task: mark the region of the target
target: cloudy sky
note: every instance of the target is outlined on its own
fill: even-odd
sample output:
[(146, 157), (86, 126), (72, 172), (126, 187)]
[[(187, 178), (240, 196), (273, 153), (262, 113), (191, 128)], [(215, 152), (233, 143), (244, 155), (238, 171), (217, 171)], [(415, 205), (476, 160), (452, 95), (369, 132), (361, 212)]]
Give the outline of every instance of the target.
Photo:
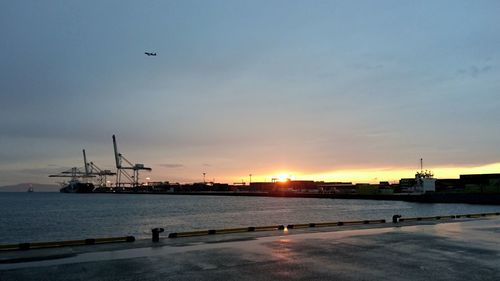
[[(246, 180), (251, 172), (254, 180), (266, 180), (283, 173), (306, 179), (370, 181), (391, 180), (413, 175), (423, 156), (426, 168), (432, 168), (438, 177), (453, 177), (470, 172), (500, 172), (500, 36), (500, 1), (153, 1), (0, 1), (0, 184), (31, 182), (49, 183), (48, 174), (73, 166), (82, 166), (81, 148), (85, 148), (90, 159), (103, 168), (113, 168), (112, 133), (117, 135), (120, 150), (129, 160), (152, 167), (151, 179), (185, 182), (200, 181), (205, 171), (209, 180), (231, 182)], [(144, 51), (158, 52), (156, 57), (145, 57)]]

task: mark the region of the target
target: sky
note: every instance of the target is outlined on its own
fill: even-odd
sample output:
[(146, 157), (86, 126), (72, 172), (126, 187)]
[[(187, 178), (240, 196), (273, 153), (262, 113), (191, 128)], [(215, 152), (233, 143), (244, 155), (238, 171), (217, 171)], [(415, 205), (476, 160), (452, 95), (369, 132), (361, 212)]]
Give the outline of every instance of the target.
[[(0, 1), (0, 185), (27, 182), (49, 183), (55, 181), (48, 174), (83, 165), (81, 150), (86, 149), (88, 158), (102, 168), (113, 169), (112, 135), (116, 134), (120, 152), (130, 161), (151, 167), (153, 172), (141, 175), (156, 181), (185, 182), (201, 181), (205, 172), (208, 180), (231, 183), (251, 180), (263, 182), (283, 173), (297, 179), (366, 182), (412, 177), (424, 158), (424, 168), (431, 169), (438, 178), (455, 177), (465, 173), (500, 172), (500, 38), (499, 1), (208, 1), (20, 1)], [(156, 57), (145, 56), (145, 51), (158, 53)]]

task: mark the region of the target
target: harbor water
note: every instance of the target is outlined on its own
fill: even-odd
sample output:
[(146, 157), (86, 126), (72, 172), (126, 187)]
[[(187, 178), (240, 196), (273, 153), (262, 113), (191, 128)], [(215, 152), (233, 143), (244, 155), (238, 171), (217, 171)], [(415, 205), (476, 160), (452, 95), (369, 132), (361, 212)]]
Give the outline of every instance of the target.
[(398, 201), (349, 200), (341, 199), (287, 198), (266, 197), (163, 195), (101, 194), (82, 194), (34, 193), (0, 193), (0, 244), (10, 243), (80, 239), (132, 235), (139, 239), (150, 237), (151, 228), (162, 227), (167, 232), (187, 231), (191, 230), (269, 225), (368, 219), (391, 219), (392, 215), (399, 214), (405, 217), (446, 215), (491, 212), (500, 212), (500, 206), (490, 205), (414, 203)]

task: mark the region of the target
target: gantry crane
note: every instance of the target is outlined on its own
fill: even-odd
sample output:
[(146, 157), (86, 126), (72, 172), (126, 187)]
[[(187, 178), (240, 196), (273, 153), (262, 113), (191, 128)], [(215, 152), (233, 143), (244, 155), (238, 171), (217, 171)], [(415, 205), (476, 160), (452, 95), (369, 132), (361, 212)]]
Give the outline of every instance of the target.
[[(116, 187), (124, 187), (128, 186), (133, 188), (139, 186), (139, 171), (143, 170), (147, 171), (151, 171), (152, 169), (143, 165), (145, 164), (133, 164), (128, 160), (120, 153), (118, 151), (116, 139), (115, 135), (112, 135), (114, 148), (115, 160), (117, 170), (116, 175)], [(123, 183), (122, 180), (126, 180)]]
[(99, 187), (106, 187), (107, 185), (107, 176), (112, 176), (117, 174), (115, 173), (110, 170), (105, 170), (101, 169), (91, 161), (92, 162), (87, 162), (86, 153), (84, 148), (83, 150), (83, 154), (85, 170), (85, 174), (90, 176), (97, 177), (97, 183)]
[[(62, 172), (58, 174), (53, 174), (48, 176), (51, 177), (70, 178), (71, 178), (70, 182), (75, 182), (79, 180), (77, 179), (85, 179), (94, 177), (96, 176), (88, 174), (86, 171), (82, 171), (77, 167), (73, 167), (70, 169)], [(62, 185), (66, 184), (63, 181)]]
[(49, 175), (49, 177), (54, 177), (71, 178), (71, 181), (76, 181), (79, 179), (97, 178), (97, 182), (98, 186), (106, 186), (106, 177), (111, 175), (115, 175), (117, 173), (114, 173), (109, 170), (102, 170), (96, 165), (92, 162), (87, 162), (86, 153), (84, 148), (83, 151), (84, 168), (83, 171), (78, 167), (74, 167), (68, 170), (62, 172), (58, 174)]

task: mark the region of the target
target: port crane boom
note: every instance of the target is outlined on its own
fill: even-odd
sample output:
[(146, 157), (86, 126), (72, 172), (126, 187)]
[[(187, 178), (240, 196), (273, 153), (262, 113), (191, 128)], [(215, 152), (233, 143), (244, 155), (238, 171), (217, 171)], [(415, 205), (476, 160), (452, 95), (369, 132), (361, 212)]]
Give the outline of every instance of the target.
[(153, 168), (147, 167), (143, 164), (134, 164), (128, 160), (120, 153), (118, 151), (117, 143), (115, 135), (112, 136), (113, 141), (114, 153), (117, 172), (116, 173), (116, 187), (123, 187), (128, 186), (134, 188), (139, 187), (140, 183), (139, 182), (139, 171), (143, 170), (146, 171), (151, 171)]
[(51, 177), (70, 178), (73, 180), (77, 180), (79, 178), (91, 178), (96, 176), (92, 175), (91, 175), (85, 172), (86, 171), (81, 171), (80, 168), (76, 167), (73, 167), (69, 169), (58, 174), (52, 174), (48, 176)]
[(117, 174), (115, 173), (110, 170), (105, 170), (100, 168), (95, 164), (91, 161), (92, 162), (87, 162), (86, 153), (85, 149), (83, 149), (83, 154), (85, 169), (85, 174), (89, 176), (96, 177), (97, 177), (97, 182), (99, 187), (105, 187), (107, 183), (107, 176), (112, 176)]

